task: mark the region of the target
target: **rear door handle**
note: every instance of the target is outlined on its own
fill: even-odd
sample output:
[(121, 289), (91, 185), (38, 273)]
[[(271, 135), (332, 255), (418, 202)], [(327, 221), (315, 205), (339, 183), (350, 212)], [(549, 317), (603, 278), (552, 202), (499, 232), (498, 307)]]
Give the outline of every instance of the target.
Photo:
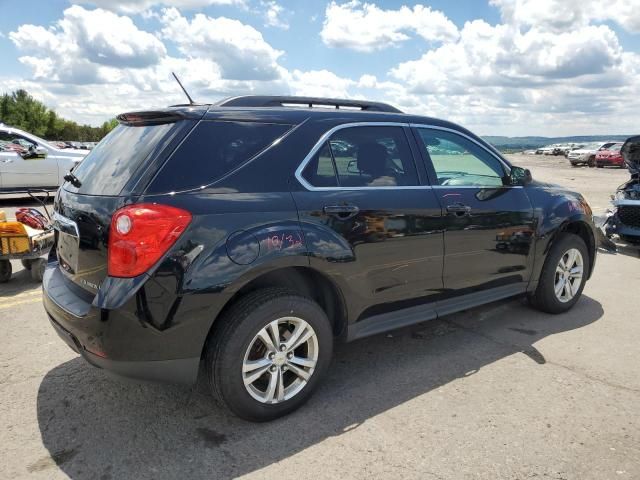
[(332, 205), (328, 206), (324, 206), (323, 209), (324, 213), (330, 215), (334, 215), (342, 219), (347, 219), (353, 217), (359, 213), (359, 207), (352, 205)]
[(465, 205), (461, 203), (455, 203), (450, 205), (446, 206), (446, 211), (460, 217), (470, 215), (471, 210), (471, 206)]

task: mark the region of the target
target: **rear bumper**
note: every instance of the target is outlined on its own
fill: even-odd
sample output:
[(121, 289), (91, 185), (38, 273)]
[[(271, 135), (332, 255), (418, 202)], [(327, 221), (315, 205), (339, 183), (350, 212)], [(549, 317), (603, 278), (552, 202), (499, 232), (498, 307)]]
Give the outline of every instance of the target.
[[(125, 351), (141, 351), (138, 347), (145, 344), (150, 328), (141, 326), (139, 321), (125, 310), (121, 311), (110, 311), (95, 307), (78, 296), (67, 286), (55, 262), (46, 268), (43, 280), (43, 303), (52, 326), (61, 339), (73, 350), (84, 358), (89, 364), (120, 376), (145, 380), (152, 380), (173, 383), (192, 384), (196, 382), (201, 357), (177, 358), (132, 359)], [(159, 349), (158, 355), (162, 355), (163, 351)]]
[(80, 355), (91, 365), (118, 376), (143, 380), (159, 381), (161, 382), (191, 384), (195, 383), (199, 366), (199, 358), (157, 361), (116, 361), (93, 354), (85, 349), (74, 335), (65, 329), (49, 315), (50, 323), (58, 335), (70, 348)]

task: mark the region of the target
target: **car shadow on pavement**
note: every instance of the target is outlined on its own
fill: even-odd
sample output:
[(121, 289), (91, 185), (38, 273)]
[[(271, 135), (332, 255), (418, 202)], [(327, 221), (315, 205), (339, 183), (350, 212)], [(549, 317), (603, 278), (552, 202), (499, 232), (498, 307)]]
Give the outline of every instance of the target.
[(26, 467), (31, 472), (58, 467), (72, 479), (161, 478), (218, 479), (232, 478), (255, 471), (292, 456), (326, 439), (339, 436), (359, 426), (368, 419), (457, 379), (463, 380), (490, 364), (511, 355), (527, 354), (534, 368), (544, 368), (546, 359), (533, 345), (548, 336), (583, 327), (597, 321), (603, 314), (602, 305), (584, 295), (571, 311), (562, 315), (548, 315), (532, 310), (519, 300), (505, 301), (349, 344), (337, 345), (332, 366), (325, 381), (308, 403), (292, 415), (269, 423), (255, 424), (238, 419), (216, 404), (202, 389), (134, 382), (112, 378), (77, 358), (60, 365), (48, 372), (40, 384), (37, 402), (37, 414), (42, 440), (50, 455)]

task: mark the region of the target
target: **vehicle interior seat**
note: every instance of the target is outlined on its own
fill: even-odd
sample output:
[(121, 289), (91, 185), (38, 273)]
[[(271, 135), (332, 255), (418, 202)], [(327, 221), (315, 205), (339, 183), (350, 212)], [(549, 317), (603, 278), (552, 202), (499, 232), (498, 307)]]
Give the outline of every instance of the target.
[(386, 148), (381, 144), (374, 142), (369, 142), (359, 146), (357, 153), (357, 167), (361, 174), (360, 176), (352, 176), (351, 178), (341, 179), (341, 183), (347, 186), (394, 186), (398, 184), (395, 172), (388, 167), (388, 153)]

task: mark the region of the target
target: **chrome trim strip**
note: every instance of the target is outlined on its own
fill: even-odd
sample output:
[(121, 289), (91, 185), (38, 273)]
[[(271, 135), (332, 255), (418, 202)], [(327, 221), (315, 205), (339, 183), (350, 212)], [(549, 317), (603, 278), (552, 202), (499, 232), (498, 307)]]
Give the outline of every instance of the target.
[[(360, 187), (316, 187), (308, 183), (301, 174), (315, 154), (333, 133), (342, 129), (348, 128), (368, 126), (390, 126), (408, 128), (426, 128), (451, 132), (462, 136), (471, 141), (498, 160), (503, 166), (508, 174), (511, 168), (499, 156), (471, 137), (457, 130), (443, 127), (421, 124), (414, 124), (398, 122), (353, 122), (335, 126), (323, 134), (303, 160), (295, 172), (295, 177), (306, 190), (311, 191), (348, 191), (371, 190), (408, 190), (457, 188), (500, 188), (492, 186), (456, 186), (434, 185), (400, 186), (382, 186)], [(523, 188), (522, 186), (510, 186), (506, 185), (501, 188)]]
[(511, 185), (493, 186), (485, 185), (487, 186), (469, 185), (435, 185), (430, 187), (433, 189), (480, 189), (484, 190), (501, 189), (521, 189), (525, 187), (518, 185)]

